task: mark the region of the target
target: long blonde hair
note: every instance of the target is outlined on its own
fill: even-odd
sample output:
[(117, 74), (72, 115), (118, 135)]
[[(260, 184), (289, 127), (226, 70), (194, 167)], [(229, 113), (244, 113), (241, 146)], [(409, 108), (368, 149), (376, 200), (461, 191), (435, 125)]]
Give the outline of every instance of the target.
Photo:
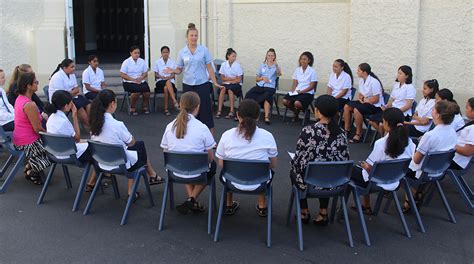
[(9, 93), (12, 88), (13, 84), (18, 82), (19, 77), (20, 73), (24, 73), (29, 72), (30, 69), (32, 68), (31, 65), (27, 64), (21, 64), (17, 66), (16, 66), (13, 71), (9, 83), (9, 85), (7, 93)]
[(176, 134), (176, 138), (181, 139), (186, 135), (187, 129), (187, 124), (189, 120), (188, 114), (192, 113), (200, 104), (200, 99), (197, 93), (189, 91), (183, 94), (180, 99), (180, 111), (173, 126), (173, 130), (174, 130)]

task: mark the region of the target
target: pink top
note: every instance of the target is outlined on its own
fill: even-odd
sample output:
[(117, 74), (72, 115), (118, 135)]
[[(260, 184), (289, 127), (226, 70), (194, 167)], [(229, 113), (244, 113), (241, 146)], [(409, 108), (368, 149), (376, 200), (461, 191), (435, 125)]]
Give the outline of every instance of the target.
[[(30, 122), (27, 115), (24, 110), (24, 106), (29, 102), (32, 102), (31, 99), (23, 95), (19, 95), (15, 101), (14, 112), (14, 124), (13, 139), (13, 143), (18, 146), (28, 145), (34, 142), (39, 138), (39, 134), (34, 131), (33, 127)], [(38, 110), (39, 120), (42, 121), (42, 117)]]

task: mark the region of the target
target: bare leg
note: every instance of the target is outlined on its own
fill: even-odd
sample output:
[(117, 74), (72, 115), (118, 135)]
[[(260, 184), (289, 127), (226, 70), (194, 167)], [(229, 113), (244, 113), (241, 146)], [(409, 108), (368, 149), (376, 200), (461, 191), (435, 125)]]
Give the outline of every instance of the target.
[(225, 97), (226, 90), (227, 89), (224, 88), (220, 89), (219, 93), (218, 102), (218, 112), (221, 112), (222, 110)]
[(269, 104), (266, 100), (264, 103), (264, 109), (265, 119), (270, 119), (270, 114), (271, 116), (270, 109), (270, 102)]
[(164, 91), (164, 111), (165, 113), (168, 112), (169, 99), (168, 97), (169, 95), (169, 91), (167, 86), (165, 84)]
[(153, 168), (149, 159), (147, 159), (146, 171), (148, 176), (150, 177), (154, 177), (156, 174), (156, 172), (154, 168)]
[(143, 99), (143, 108), (144, 110), (148, 110), (149, 108), (149, 102), (150, 96), (150, 92), (144, 92), (146, 93), (142, 93)]
[(229, 192), (228, 194), (227, 192), (226, 202), (226, 206), (232, 206), (233, 202), (233, 194)]
[(138, 99), (139, 95), (139, 93), (131, 93), (130, 98), (130, 105), (131, 111), (135, 111), (136, 107), (136, 103)]
[(351, 113), (353, 112), (354, 108), (346, 104), (344, 107), (343, 117), (344, 119), (344, 128), (346, 131), (350, 131), (351, 127)]
[(78, 115), (79, 119), (83, 124), (86, 129), (89, 130), (90, 130), (89, 124), (87, 111), (84, 108), (80, 108), (78, 111)]
[(165, 85), (165, 91), (167, 91), (173, 103), (173, 105), (176, 105), (177, 102), (175, 93), (174, 92), (173, 86), (170, 80), (168, 80)]
[(229, 89), (228, 92), (229, 99), (230, 109), (231, 112), (235, 112), (234, 105), (234, 95), (233, 91)]
[(303, 107), (300, 101), (295, 101), (294, 105), (296, 110), (301, 111), (299, 110), (303, 110)]
[(259, 209), (260, 208), (266, 208), (266, 199), (265, 195), (258, 195), (257, 200)]
[(354, 109), (354, 119), (356, 126), (356, 135), (362, 135), (362, 129), (363, 119), (363, 115), (356, 109)]

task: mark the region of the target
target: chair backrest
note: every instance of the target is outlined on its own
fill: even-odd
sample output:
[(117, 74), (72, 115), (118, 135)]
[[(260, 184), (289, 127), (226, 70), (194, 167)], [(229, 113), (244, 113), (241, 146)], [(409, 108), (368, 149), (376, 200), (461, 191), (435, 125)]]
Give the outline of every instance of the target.
[(46, 97), (46, 101), (49, 101), (49, 85), (45, 85), (43, 88), (44, 96)]
[(390, 160), (375, 162), (369, 174), (369, 180), (377, 184), (388, 184), (398, 182), (406, 175), (411, 160), (409, 157), (404, 159), (400, 159)]
[(221, 65), (226, 61), (219, 59), (214, 59), (213, 62), (215, 66), (216, 74), (220, 71)]
[(353, 165), (354, 161), (351, 160), (347, 161), (320, 162), (309, 162), (305, 172), (304, 181), (307, 184), (323, 188), (333, 188), (344, 185), (349, 183)]
[(127, 161), (126, 153), (122, 145), (114, 144), (110, 144), (89, 140), (88, 139), (89, 146), (93, 159), (97, 162), (106, 166), (115, 167), (120, 167), (124, 168)]
[(353, 87), (351, 89), (351, 100), (355, 100), (354, 99), (357, 89)]
[(416, 110), (417, 104), (416, 100), (413, 100), (413, 103), (411, 108), (412, 112), (412, 116), (414, 114)]
[(196, 175), (204, 173), (209, 170), (209, 166), (208, 153), (206, 152), (199, 153), (181, 152), (164, 152), (164, 160), (165, 168), (169, 171), (185, 175)]
[(421, 168), (423, 174), (429, 177), (434, 178), (443, 176), (445, 172), (449, 167), (455, 154), (455, 150), (442, 151), (432, 152), (425, 155)]
[(0, 126), (0, 144), (4, 145), (5, 146), (11, 151), (15, 151), (12, 140), (12, 136), (13, 132), (5, 132), (2, 126)]
[(68, 156), (70, 161), (75, 161), (76, 157), (75, 155), (77, 151), (76, 145), (73, 138), (69, 136), (54, 134), (50, 133), (40, 132), (40, 136), (43, 142), (43, 146), (48, 153), (53, 155), (49, 157), (56, 161), (56, 156)]
[(247, 160), (229, 159), (223, 159), (223, 167), (221, 172), (221, 176), (225, 178), (225, 179), (234, 183), (245, 185), (252, 185), (261, 184), (265, 183), (271, 179), (270, 174), (270, 162), (268, 161)]
[(277, 77), (275, 81), (275, 89), (278, 90), (279, 90), (279, 77)]

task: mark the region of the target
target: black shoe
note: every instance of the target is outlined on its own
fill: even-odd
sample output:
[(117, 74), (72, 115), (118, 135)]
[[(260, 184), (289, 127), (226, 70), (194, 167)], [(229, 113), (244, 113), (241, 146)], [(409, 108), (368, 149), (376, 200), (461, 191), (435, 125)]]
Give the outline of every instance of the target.
[(233, 200), (232, 206), (226, 206), (224, 214), (227, 215), (234, 215), (235, 213), (238, 209), (240, 205), (238, 202), (234, 201)]
[(203, 212), (205, 211), (205, 207), (199, 203), (200, 202), (195, 201), (191, 209), (192, 212), (196, 214), (199, 213)]
[(176, 207), (177, 211), (182, 214), (185, 215), (187, 215), (188, 211), (190, 211), (193, 207), (195, 201), (193, 197), (189, 198), (184, 202)]
[(262, 217), (267, 217), (268, 213), (268, 211), (267, 207), (262, 208), (261, 209), (258, 205), (257, 203), (256, 208), (257, 214)]

